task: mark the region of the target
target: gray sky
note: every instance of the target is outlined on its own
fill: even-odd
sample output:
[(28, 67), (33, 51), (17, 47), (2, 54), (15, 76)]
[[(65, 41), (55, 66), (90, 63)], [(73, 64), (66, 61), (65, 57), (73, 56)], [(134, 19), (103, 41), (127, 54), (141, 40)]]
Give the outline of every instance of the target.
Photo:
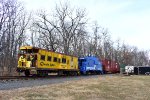
[[(127, 44), (136, 46), (140, 49), (150, 49), (150, 1), (148, 0), (68, 0), (72, 6), (86, 9), (88, 14), (88, 18), (92, 21), (97, 21), (99, 25), (105, 28), (108, 28), (113, 40), (115, 40), (119, 38)], [(53, 9), (54, 9), (56, 3), (68, 1), (66, 0), (19, 0), (22, 1), (25, 3), (25, 7), (30, 11), (32, 10), (45, 9), (49, 11), (50, 11)]]

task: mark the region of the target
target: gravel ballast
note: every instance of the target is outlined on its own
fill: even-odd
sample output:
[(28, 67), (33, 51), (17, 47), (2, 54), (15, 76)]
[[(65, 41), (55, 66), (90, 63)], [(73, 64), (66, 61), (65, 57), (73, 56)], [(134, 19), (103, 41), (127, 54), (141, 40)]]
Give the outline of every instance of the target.
[(42, 85), (55, 84), (62, 83), (68, 81), (78, 80), (88, 78), (95, 78), (102, 77), (102, 75), (93, 75), (91, 76), (72, 76), (66, 77), (68, 76), (64, 77), (48, 78), (43, 78), (45, 77), (41, 78), (33, 79), (23, 80), (25, 79), (19, 80), (8, 80), (6, 81), (7, 80), (0, 81), (0, 90), (8, 90), (20, 88), (27, 87), (42, 86)]

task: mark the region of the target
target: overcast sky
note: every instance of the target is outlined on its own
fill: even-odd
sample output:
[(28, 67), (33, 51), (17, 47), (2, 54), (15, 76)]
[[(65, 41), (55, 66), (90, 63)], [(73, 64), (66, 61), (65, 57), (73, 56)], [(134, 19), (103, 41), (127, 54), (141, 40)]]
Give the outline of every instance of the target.
[[(119, 38), (127, 44), (136, 46), (140, 49), (150, 49), (150, 0), (68, 0), (72, 6), (81, 8), (85, 8), (88, 14), (88, 18), (92, 21), (97, 21), (99, 25), (100, 25), (105, 28), (108, 28), (113, 40), (115, 40)], [(24, 2), (26, 8), (30, 11), (30, 10), (45, 9), (50, 11), (53, 9), (54, 9), (56, 3), (68, 1), (66, 0), (19, 0)]]

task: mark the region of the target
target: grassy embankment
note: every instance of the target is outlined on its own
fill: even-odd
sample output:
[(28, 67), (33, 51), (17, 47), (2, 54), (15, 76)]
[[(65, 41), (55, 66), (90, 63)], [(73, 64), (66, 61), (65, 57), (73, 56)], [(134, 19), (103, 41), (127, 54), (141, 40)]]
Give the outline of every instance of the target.
[(0, 91), (0, 100), (2, 99), (7, 100), (5, 99), (18, 100), (149, 100), (150, 98), (150, 76), (99, 76), (99, 78), (86, 79), (68, 82), (63, 83), (59, 84), (56, 84), (41, 86), (30, 88), (23, 88), (12, 90), (6, 91)]

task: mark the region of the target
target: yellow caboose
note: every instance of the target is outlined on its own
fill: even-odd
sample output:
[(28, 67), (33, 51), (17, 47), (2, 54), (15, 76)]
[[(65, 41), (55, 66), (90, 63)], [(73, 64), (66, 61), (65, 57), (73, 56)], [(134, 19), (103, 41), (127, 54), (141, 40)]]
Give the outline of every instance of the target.
[(33, 74), (45, 76), (46, 75), (48, 75), (48, 73), (55, 72), (59, 74), (59, 75), (62, 74), (77, 75), (79, 71), (78, 66), (78, 58), (74, 56), (64, 54), (56, 52), (55, 52), (48, 50), (35, 47), (29, 46), (22, 46), (19, 51), (18, 58), (18, 62), (17, 71), (20, 72), (24, 72), (26, 76), (33, 75)]

